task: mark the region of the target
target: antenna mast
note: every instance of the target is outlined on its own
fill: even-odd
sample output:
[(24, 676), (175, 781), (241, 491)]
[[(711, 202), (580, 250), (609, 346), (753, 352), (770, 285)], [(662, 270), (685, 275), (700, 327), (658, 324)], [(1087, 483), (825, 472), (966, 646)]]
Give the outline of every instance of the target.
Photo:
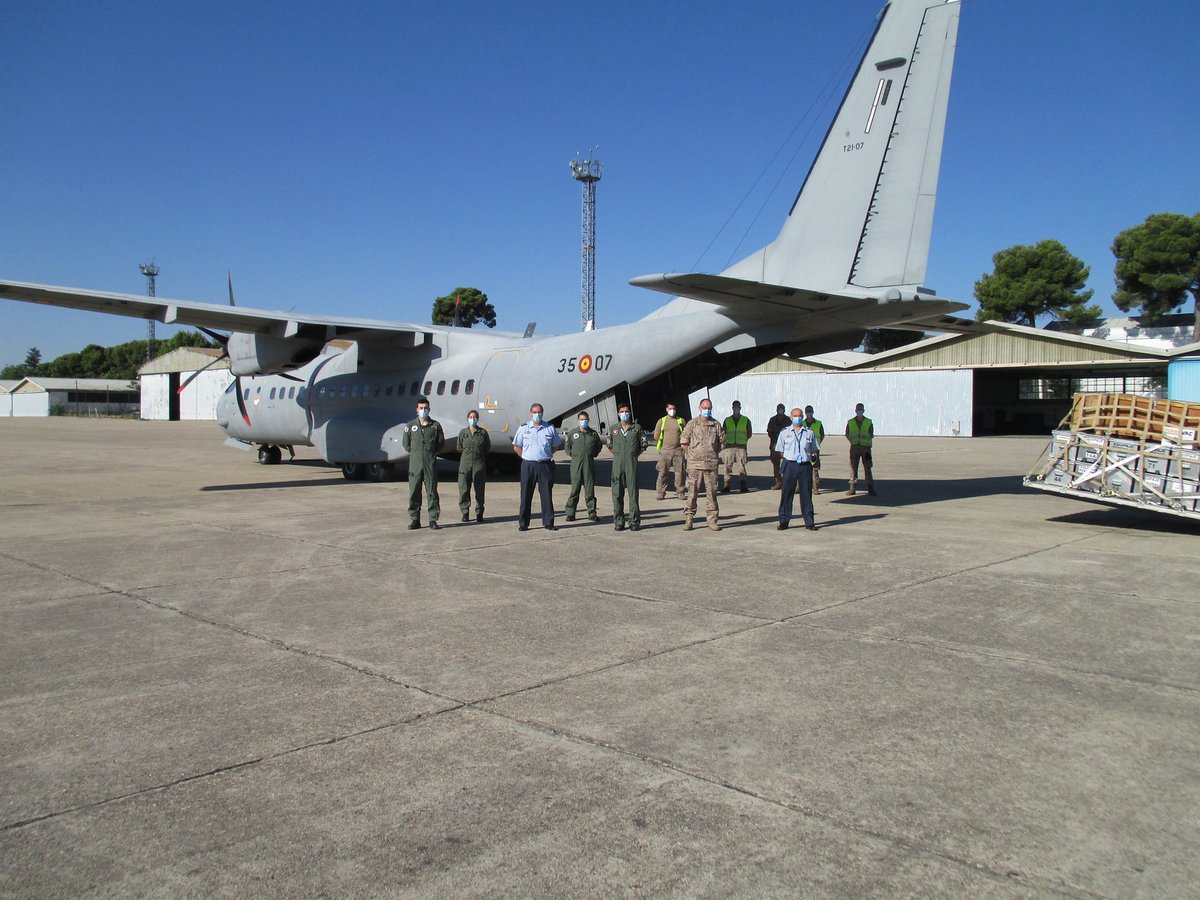
[[(149, 262), (140, 264), (139, 268), (141, 272), (148, 280), (147, 292), (149, 297), (155, 297), (155, 280), (160, 271), (153, 259)], [(154, 357), (155, 341), (155, 326), (156, 320), (151, 317), (148, 321), (147, 344), (147, 352), (146, 359), (148, 363)]]
[(582, 298), (582, 331), (589, 331), (595, 327), (595, 205), (596, 183), (601, 179), (602, 165), (598, 159), (575, 159), (570, 162), (573, 177), (582, 184), (581, 290)]

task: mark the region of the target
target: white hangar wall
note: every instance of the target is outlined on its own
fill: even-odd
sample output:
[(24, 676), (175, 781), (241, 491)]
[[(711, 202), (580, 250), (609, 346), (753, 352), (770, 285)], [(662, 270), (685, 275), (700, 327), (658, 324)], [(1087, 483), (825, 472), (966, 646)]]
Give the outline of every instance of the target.
[[(232, 373), (227, 369), (211, 369), (204, 372), (178, 395), (178, 419), (183, 420), (216, 420), (215, 410), (217, 402), (233, 379)], [(149, 420), (168, 420), (170, 416), (170, 406), (176, 385), (184, 383), (194, 373), (190, 372), (145, 374), (140, 377), (141, 397), (141, 418)]]
[[(970, 436), (972, 432), (973, 398), (973, 372), (969, 369), (940, 370), (847, 372), (835, 371), (743, 374), (713, 388), (706, 394), (712, 398), (715, 416), (722, 419), (729, 414), (733, 400), (740, 400), (744, 414), (750, 417), (756, 432), (765, 433), (767, 420), (774, 415), (777, 403), (783, 403), (788, 410), (795, 406), (813, 405), (815, 416), (823, 422), (828, 433), (841, 434), (857, 403), (862, 402), (878, 436)], [(707, 392), (701, 390), (690, 395), (690, 406), (694, 415)]]

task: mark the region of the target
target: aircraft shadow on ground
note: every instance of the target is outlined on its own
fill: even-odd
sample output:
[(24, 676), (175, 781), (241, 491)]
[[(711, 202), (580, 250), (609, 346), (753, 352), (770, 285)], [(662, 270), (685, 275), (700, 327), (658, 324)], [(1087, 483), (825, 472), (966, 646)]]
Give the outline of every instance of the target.
[(1049, 522), (1145, 532), (1200, 535), (1200, 522), (1173, 515), (1120, 507), (1105, 506), (1098, 504), (1082, 511), (1048, 518)]

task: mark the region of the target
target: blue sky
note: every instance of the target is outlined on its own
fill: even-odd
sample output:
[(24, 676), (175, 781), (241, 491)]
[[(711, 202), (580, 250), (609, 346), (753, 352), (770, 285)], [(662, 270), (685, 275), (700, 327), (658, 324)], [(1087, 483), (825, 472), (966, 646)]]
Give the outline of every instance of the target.
[[(635, 320), (667, 298), (628, 286), (632, 276), (663, 271), (717, 271), (769, 241), (779, 228), (873, 25), (881, 0), (609, 3), (397, 2), (257, 4), (43, 1), (0, 5), (5, 48), (0, 100), (5, 136), (0, 175), (0, 278), (133, 293), (146, 290), (137, 263), (157, 259), (159, 296), (224, 303), (227, 268), (241, 305), (424, 323), (434, 298), (466, 284), (488, 292), (504, 330), (561, 333), (579, 328), (579, 190), (568, 160), (594, 147), (606, 170), (598, 187), (596, 301), (600, 326)], [(1192, 0), (1136, 4), (1111, 0), (964, 0), (927, 283), (941, 295), (973, 303), (973, 285), (1003, 247), (1055, 237), (1091, 267), (1096, 300), (1111, 311), (1113, 236), (1155, 212), (1200, 210), (1199, 128), (1192, 61), (1200, 39), (1200, 18)], [(145, 337), (144, 322), (0, 301), (0, 363), (18, 362), (36, 345), (47, 359), (90, 343), (110, 344)]]

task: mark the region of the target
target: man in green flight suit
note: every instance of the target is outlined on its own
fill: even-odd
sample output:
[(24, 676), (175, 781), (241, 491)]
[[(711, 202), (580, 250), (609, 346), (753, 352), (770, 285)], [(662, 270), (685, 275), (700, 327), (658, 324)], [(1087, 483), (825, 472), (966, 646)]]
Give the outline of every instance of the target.
[(423, 485), (428, 501), (429, 527), (434, 530), (440, 529), (437, 523), (440, 512), (436, 467), (437, 455), (445, 443), (444, 434), (440, 423), (430, 417), (430, 406), (428, 400), (423, 397), (417, 401), (417, 418), (408, 422), (405, 427), (403, 447), (409, 454), (408, 463), (410, 530), (419, 529)]
[[(631, 531), (640, 531), (640, 510), (637, 477), (637, 461), (647, 444), (643, 430), (632, 418), (630, 404), (622, 403), (618, 408), (619, 423), (609, 431), (609, 449), (613, 456), (612, 485), (614, 520), (614, 531), (624, 531), (627, 521)], [(627, 518), (624, 511), (624, 497), (628, 492), (630, 513)]]
[(457, 438), (456, 447), (460, 455), (458, 472), (459, 506), (462, 517), (461, 522), (470, 522), (470, 508), (472, 487), (475, 495), (476, 522), (482, 523), (484, 511), (487, 455), (492, 447), (489, 432), (479, 425), (479, 413), (473, 410), (467, 413), (467, 426), (461, 430)]
[(597, 522), (594, 469), (594, 460), (599, 455), (602, 445), (599, 433), (590, 428), (589, 414), (585, 411), (578, 414), (578, 426), (567, 433), (565, 443), (565, 449), (570, 459), (571, 490), (567, 500), (565, 520), (570, 522), (575, 520), (581, 487), (583, 492), (589, 520)]

